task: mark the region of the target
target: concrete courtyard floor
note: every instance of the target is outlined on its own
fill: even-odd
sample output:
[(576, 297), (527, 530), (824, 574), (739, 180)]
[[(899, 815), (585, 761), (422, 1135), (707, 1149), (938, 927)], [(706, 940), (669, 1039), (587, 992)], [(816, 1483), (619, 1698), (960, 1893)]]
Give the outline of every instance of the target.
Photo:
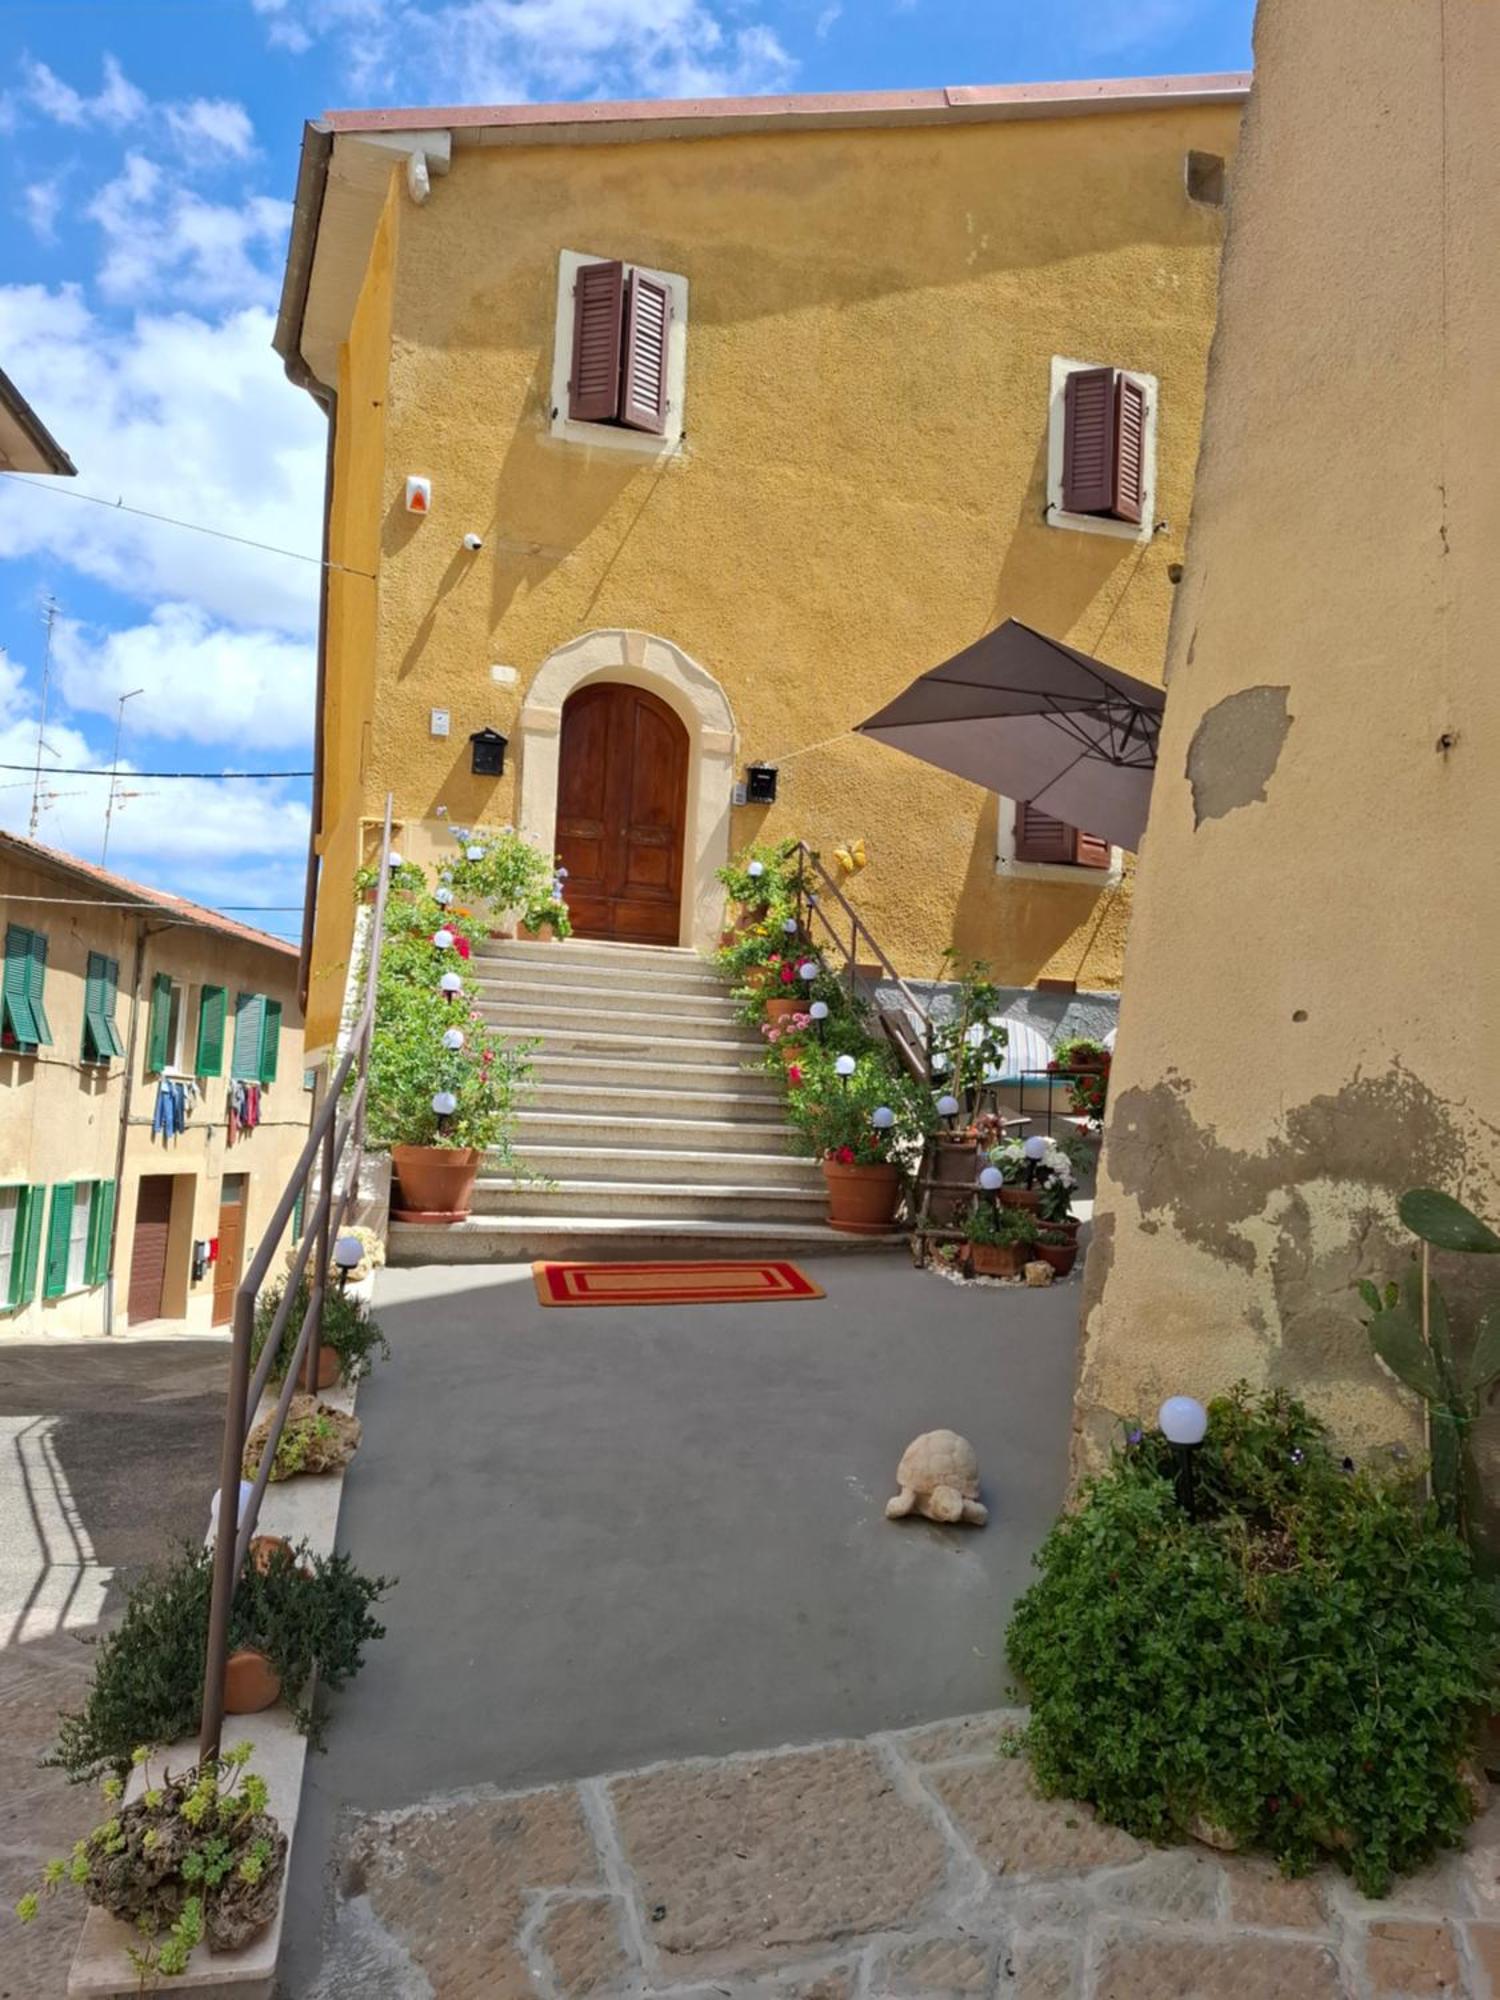
[(0, 2000), (61, 2000), (83, 1909), (75, 1898), (54, 1898), (34, 1925), (21, 1930), (12, 1913), (16, 1897), (35, 1884), (42, 1862), (67, 1850), (97, 1820), (98, 1795), (37, 1764), (55, 1739), (58, 1713), (81, 1699), (92, 1665), (87, 1639), (107, 1628), (139, 1573), (203, 1531), (217, 1475), (227, 1366), (226, 1340), (189, 1338), (6, 1342), (0, 1346), (0, 1836)]

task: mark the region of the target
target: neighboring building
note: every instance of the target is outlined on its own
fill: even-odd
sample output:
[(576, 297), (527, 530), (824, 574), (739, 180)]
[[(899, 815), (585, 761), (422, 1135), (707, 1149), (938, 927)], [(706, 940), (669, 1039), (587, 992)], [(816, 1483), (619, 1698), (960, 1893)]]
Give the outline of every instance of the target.
[(76, 467), (7, 375), (0, 370), (0, 470), (17, 473), (76, 476)]
[[(0, 924), (5, 940), (0, 990), (0, 1344), (11, 1335), (107, 1333), (167, 1321), (201, 1329), (227, 1323), (242, 1268), (261, 1236), (306, 1138), (309, 1119), (293, 948), (203, 907), (149, 889), (25, 839), (0, 832)], [(258, 1115), (252, 1128), (229, 1114), (233, 1103)], [(187, 1115), (179, 1132), (171, 1116), (179, 1102)]]
[[(1225, 178), (1247, 80), (1230, 76), (835, 97), (337, 113), (307, 129), (277, 348), (333, 421), (314, 840), (321, 872), (308, 987), (309, 1046), (333, 1044), (351, 948), (352, 880), (391, 790), (403, 854), (430, 856), (453, 823), (514, 820), (568, 861), (574, 906), (589, 934), (709, 946), (721, 926), (715, 867), (751, 838), (800, 834), (824, 850), (865, 834), (871, 862), (850, 893), (904, 973), (933, 976), (949, 945), (987, 960), (1004, 984), (1118, 985), (1128, 899), (1120, 853), (847, 732), (912, 679), (1010, 615), (1157, 681), (1186, 521), (1215, 303)], [(474, 776), (469, 738), (487, 727), (510, 739), (503, 776)], [(775, 804), (736, 804), (748, 765), (778, 766)]]
[[(1093, 1460), (1122, 1414), (1151, 1411), (1168, 1390), (1207, 1395), (1242, 1377), (1303, 1392), (1351, 1449), (1422, 1438), (1419, 1405), (1372, 1361), (1355, 1282), (1402, 1275), (1414, 1246), (1394, 1208), (1402, 1190), (1435, 1185), (1500, 1221), (1500, 961), (1490, 860), (1500, 849), (1500, 560), (1500, 262), (1500, 184), (1493, 170), (1495, 109), (1500, 100), (1500, 9), (1454, 0), (1380, 10), (1377, 33), (1366, 0), (1260, 0), (1255, 83), (1240, 156), (1189, 545), (1169, 646), (1170, 689), (1131, 940), (1086, 1295), (1086, 1343), (1079, 1398), (1080, 1462)], [(1443, 1287), (1494, 1295), (1494, 1258), (1436, 1256)]]

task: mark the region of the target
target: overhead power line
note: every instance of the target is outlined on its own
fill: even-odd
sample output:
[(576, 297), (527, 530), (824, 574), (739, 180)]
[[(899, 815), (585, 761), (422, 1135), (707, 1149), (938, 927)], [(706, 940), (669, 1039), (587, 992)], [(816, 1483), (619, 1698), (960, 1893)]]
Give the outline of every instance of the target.
[[(274, 771), (194, 771), (152, 772), (125, 769), (116, 771), (108, 767), (73, 767), (47, 766), (47, 775), (115, 777), (133, 780), (139, 778), (159, 779), (246, 780), (280, 780), (310, 778), (315, 774), (310, 770)], [(32, 770), (31, 764), (0, 763), (0, 770)]]

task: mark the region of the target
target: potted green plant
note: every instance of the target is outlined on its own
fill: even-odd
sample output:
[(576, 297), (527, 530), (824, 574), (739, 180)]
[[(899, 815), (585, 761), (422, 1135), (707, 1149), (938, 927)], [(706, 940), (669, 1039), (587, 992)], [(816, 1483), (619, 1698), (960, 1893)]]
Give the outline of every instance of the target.
[(1051, 1266), (1055, 1274), (1061, 1277), (1069, 1275), (1074, 1267), (1078, 1253), (1077, 1233), (1041, 1221), (1035, 1245), (1035, 1255)]
[(999, 1198), (1003, 1205), (1034, 1210), (1053, 1227), (1064, 1227), (1071, 1218), (1071, 1196), (1076, 1183), (1076, 1171), (1069, 1144), (1037, 1134), (1027, 1138), (1008, 1139), (990, 1149), (988, 1159), (1004, 1176)]
[[(330, 1271), (321, 1314), (318, 1389), (330, 1388), (340, 1380), (352, 1386), (368, 1373), (376, 1357), (389, 1358), (389, 1345), (364, 1301), (345, 1290)], [(283, 1380), (311, 1297), (311, 1281), (305, 1273), (298, 1285), (271, 1370), (272, 1380)], [(252, 1343), (252, 1365), (258, 1362), (285, 1294), (284, 1282), (274, 1281), (266, 1285), (257, 1298)]]
[(798, 841), (790, 839), (775, 843), (754, 843), (715, 873), (731, 901), (737, 906), (735, 919), (724, 932), (720, 943), (727, 944), (774, 912), (779, 917), (791, 912), (796, 902)]
[(1111, 1051), (1101, 1042), (1089, 1037), (1075, 1036), (1058, 1042), (1048, 1067), (1052, 1073), (1069, 1075), (1069, 1110), (1073, 1115), (1089, 1119), (1096, 1129), (1102, 1121), (1112, 1058)]
[(448, 865), (449, 887), (456, 902), (481, 912), (490, 937), (504, 938), (512, 935), (517, 917), (544, 899), (553, 872), (547, 856), (509, 825), (498, 828), (457, 828), (453, 830), (460, 854)]
[[(361, 1427), (358, 1418), (319, 1402), (315, 1396), (297, 1391), (291, 1399), (268, 1479), (275, 1483), (301, 1476), (317, 1476), (342, 1470), (352, 1458), (360, 1443)], [(269, 1412), (252, 1427), (246, 1442), (242, 1469), (244, 1478), (254, 1480), (269, 1438), (274, 1412)]]
[(809, 1052), (788, 1095), (788, 1119), (794, 1128), (799, 1151), (820, 1160), (829, 1196), (829, 1226), (844, 1233), (881, 1234), (892, 1228), (910, 1158), (932, 1121), (931, 1095), (897, 1068), (883, 1050), (873, 1046), (860, 1055)]
[(539, 897), (526, 907), (521, 920), (521, 934), (531, 941), (563, 941), (572, 936), (572, 923), (566, 903), (557, 894), (547, 894)]
[(1009, 1277), (1020, 1276), (1039, 1235), (1038, 1225), (1033, 1215), (1024, 1209), (1004, 1206), (981, 1197), (976, 1202), (965, 1229), (971, 1270), (974, 1275)]
[(145, 1942), (126, 1951), (142, 1992), (159, 1977), (185, 1974), (194, 1949), (203, 1942), (211, 1953), (239, 1950), (267, 1926), (277, 1914), (288, 1849), (287, 1837), (268, 1808), (267, 1783), (249, 1769), (249, 1743), (177, 1774), (151, 1768), (149, 1748), (138, 1745), (131, 1760), (141, 1771), (139, 1794), (126, 1801), (124, 1780), (117, 1775), (104, 1781), (106, 1818), (74, 1846), (71, 1857), (46, 1864), (40, 1888), (22, 1897), (16, 1911), (24, 1923), (37, 1917), (41, 1898), (70, 1883), (82, 1889), (88, 1902), (134, 1929)]
[[(61, 1715), (56, 1746), (44, 1761), (63, 1770), (72, 1782), (91, 1781), (107, 1773), (125, 1777), (138, 1742), (170, 1743), (194, 1735), (199, 1729), (212, 1574), (212, 1552), (204, 1548), (186, 1548), (133, 1585), (120, 1621), (94, 1648), (92, 1674), (81, 1707)], [(314, 1667), (317, 1689), (335, 1691), (350, 1681), (362, 1664), (364, 1647), (385, 1632), (371, 1612), (392, 1581), (362, 1575), (346, 1555), (316, 1556), (303, 1545), (267, 1549), (263, 1560), (247, 1562), (234, 1590), (228, 1636), (230, 1653), (249, 1649), (262, 1654), (276, 1674), (298, 1727), (316, 1744), (321, 1741), (322, 1723), (312, 1706)]]

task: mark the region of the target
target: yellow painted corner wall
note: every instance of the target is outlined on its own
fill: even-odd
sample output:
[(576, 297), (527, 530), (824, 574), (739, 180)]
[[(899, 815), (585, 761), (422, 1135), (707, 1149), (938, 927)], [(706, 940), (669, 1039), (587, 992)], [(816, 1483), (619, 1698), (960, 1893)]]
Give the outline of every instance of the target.
[[(996, 879), (996, 800), (847, 731), (915, 676), (1011, 615), (1159, 681), (1176, 562), (1182, 552), (1214, 309), (1221, 215), (1185, 198), (1182, 159), (1189, 148), (1232, 153), (1237, 111), (1210, 108), (915, 130), (769, 135), (643, 144), (460, 151), (421, 209), (400, 199), (383, 472), (377, 714), (363, 779), (364, 814), (376, 818), (387, 786), (408, 823), (515, 818), (514, 755), (501, 782), (470, 777), (468, 733), (490, 723), (513, 738), (528, 684), (552, 650), (597, 627), (641, 628), (673, 641), (720, 682), (734, 711), (740, 762), (777, 761), (782, 783), (775, 809), (734, 812), (731, 841), (799, 833), (824, 849), (863, 833), (872, 859), (850, 891), (876, 935), (909, 975), (933, 974), (951, 941), (1018, 985), (1051, 975), (1106, 989), (1118, 985), (1129, 888)], [(681, 272), (690, 283), (684, 447), (663, 464), (548, 437), (558, 253), (565, 248)], [(1156, 537), (1145, 545), (1044, 526), (1049, 367), (1053, 354), (1132, 367), (1160, 378)], [(406, 515), (400, 496), (410, 472), (433, 478), (432, 516)], [(333, 725), (349, 760), (358, 718), (351, 706)], [(436, 707), (451, 713), (446, 741), (428, 733)], [(478, 557), (461, 548), (467, 530), (486, 537)]]
[(399, 216), (397, 186), (393, 180), (377, 226), (348, 341), (341, 350), (329, 530), (330, 571), (328, 581), (324, 700), (322, 718), (323, 789), (318, 842), (322, 890), (318, 898), (307, 1008), (307, 1046), (315, 1052), (332, 1046), (337, 1035), (353, 938), (353, 876), (363, 860), (367, 738), (374, 710), (378, 583), (381, 549), (386, 404), (391, 338), (392, 275)]

